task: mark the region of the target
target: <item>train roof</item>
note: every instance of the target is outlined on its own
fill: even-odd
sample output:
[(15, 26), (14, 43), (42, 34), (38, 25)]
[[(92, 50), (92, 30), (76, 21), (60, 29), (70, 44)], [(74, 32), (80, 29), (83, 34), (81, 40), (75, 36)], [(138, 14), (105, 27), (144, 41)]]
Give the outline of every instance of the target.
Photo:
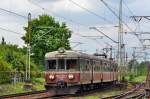
[(102, 59), (100, 60), (111, 61), (109, 60), (104, 58), (100, 58), (96, 56), (87, 54), (85, 53), (75, 51), (71, 50), (65, 50), (64, 52), (60, 52), (59, 50), (57, 51), (55, 51), (46, 53), (45, 58), (46, 59), (50, 59), (63, 58), (79, 58), (92, 59), (99, 60)]
[(83, 57), (87, 57), (88, 58), (89, 57), (88, 54), (83, 53), (71, 50), (65, 50), (65, 52), (61, 53), (59, 51), (55, 51), (47, 53), (46, 52), (45, 58), (55, 58), (59, 57), (72, 58), (70, 57), (74, 58)]

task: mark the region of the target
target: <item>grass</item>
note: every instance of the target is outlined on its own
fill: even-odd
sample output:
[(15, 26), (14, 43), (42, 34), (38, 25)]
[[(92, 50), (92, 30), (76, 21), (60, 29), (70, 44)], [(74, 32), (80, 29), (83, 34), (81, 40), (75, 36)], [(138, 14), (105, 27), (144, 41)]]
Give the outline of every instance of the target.
[(44, 80), (42, 78), (39, 78), (35, 79), (32, 81), (33, 87), (31, 90), (26, 90), (22, 87), (26, 84), (23, 82), (18, 82), (14, 84), (1, 84), (0, 87), (0, 97), (2, 95), (6, 95), (19, 93), (23, 93), (33, 91), (44, 90), (45, 89), (44, 86)]
[(6, 84), (0, 85), (0, 95), (5, 95), (18, 93), (28, 92), (24, 90), (23, 87), (24, 83), (19, 82), (21, 83), (11, 84)]
[(141, 83), (146, 82), (146, 76), (139, 76), (134, 78), (130, 81), (137, 83)]
[(131, 75), (133, 76), (125, 76), (125, 80), (130, 81), (134, 83), (141, 83), (146, 82), (146, 76), (145, 75), (143, 76), (135, 76)]

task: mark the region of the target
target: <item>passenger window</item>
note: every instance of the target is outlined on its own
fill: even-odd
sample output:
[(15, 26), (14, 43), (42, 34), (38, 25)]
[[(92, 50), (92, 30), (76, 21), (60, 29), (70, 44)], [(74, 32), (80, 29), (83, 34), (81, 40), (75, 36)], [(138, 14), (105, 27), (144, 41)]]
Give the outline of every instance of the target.
[(99, 71), (99, 65), (97, 60), (96, 63), (97, 71)]
[(77, 69), (77, 60), (73, 59), (69, 59), (69, 61), (68, 59), (66, 65), (67, 63), (66, 67), (67, 65), (67, 70), (70, 69)]
[(48, 63), (48, 69), (56, 69), (56, 60), (49, 60), (47, 61)]

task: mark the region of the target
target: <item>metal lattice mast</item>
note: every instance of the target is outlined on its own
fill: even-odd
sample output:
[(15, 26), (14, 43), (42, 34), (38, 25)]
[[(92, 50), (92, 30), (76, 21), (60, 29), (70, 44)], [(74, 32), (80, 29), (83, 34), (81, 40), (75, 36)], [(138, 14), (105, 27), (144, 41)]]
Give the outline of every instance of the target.
[(124, 49), (123, 36), (123, 30), (122, 17), (122, 2), (124, 1), (120, 0), (119, 11), (119, 23), (118, 36), (118, 43), (119, 41), (118, 46), (118, 64), (120, 68), (119, 72), (120, 70), (120, 79), (122, 79), (123, 73), (123, 69), (122, 68), (124, 65)]

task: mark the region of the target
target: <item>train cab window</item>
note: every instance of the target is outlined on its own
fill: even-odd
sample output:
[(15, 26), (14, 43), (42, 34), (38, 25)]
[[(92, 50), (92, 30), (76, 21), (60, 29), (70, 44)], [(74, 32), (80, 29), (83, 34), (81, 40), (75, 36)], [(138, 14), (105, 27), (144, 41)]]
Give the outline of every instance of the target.
[(73, 70), (77, 69), (77, 60), (73, 59), (70, 59), (66, 60), (66, 66), (67, 70)]
[(50, 69), (56, 69), (56, 60), (48, 60), (47, 63), (47, 68)]
[(65, 60), (63, 59), (58, 59), (58, 69), (65, 69)]

